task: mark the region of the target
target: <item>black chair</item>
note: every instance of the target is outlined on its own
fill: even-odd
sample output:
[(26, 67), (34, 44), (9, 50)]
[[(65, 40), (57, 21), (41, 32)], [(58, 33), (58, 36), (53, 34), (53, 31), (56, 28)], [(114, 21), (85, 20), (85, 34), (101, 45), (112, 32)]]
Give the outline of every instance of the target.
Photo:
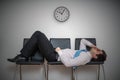
[[(99, 80), (100, 74), (100, 66), (102, 66), (104, 77), (105, 80), (104, 66), (104, 64), (103, 66), (104, 62), (93, 61), (91, 60), (90, 62), (85, 65), (98, 65), (97, 76), (97, 80)], [(79, 50), (80, 42), (82, 38), (76, 38), (75, 41), (75, 50)], [(96, 39), (94, 38), (83, 38), (91, 42), (95, 45), (96, 45)], [(91, 48), (87, 46), (87, 50), (89, 51), (90, 49)], [(75, 71), (77, 69), (74, 69), (74, 73)]]
[[(37, 50), (35, 55), (34, 55), (31, 57), (30, 57), (28, 61), (26, 61), (23, 59), (24, 60), (20, 59), (22, 60), (16, 62), (16, 69), (19, 64), (19, 67), (20, 71), (19, 69), (20, 75), (20, 80), (22, 80), (22, 65), (43, 65), (44, 66), (44, 70), (45, 70), (44, 57), (40, 54), (39, 50)], [(24, 38), (23, 46), (27, 43), (29, 39), (28, 38)], [(46, 78), (46, 74), (45, 72), (45, 76)]]
[[(54, 48), (59, 47), (62, 49), (69, 48), (71, 48), (70, 39), (71, 38), (50, 38), (50, 41)], [(64, 64), (60, 61), (55, 61), (53, 62), (47, 62), (47, 67), (46, 72), (47, 70), (46, 74), (47, 72), (46, 77), (47, 75), (47, 80), (48, 80), (48, 75), (49, 69), (49, 65), (62, 65)], [(58, 54), (56, 54), (56, 57), (58, 57)]]

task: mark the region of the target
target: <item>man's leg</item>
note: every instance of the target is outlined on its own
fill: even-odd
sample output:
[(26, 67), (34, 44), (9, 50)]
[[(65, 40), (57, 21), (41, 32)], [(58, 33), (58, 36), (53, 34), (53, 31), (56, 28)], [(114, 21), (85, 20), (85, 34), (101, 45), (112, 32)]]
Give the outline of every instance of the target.
[(31, 37), (25, 46), (22, 48), (20, 52), (21, 52), (21, 54), (16, 56), (17, 57), (11, 58), (13, 59), (8, 59), (8, 61), (13, 62), (15, 62), (19, 60), (20, 59), (25, 57), (27, 59), (29, 59), (27, 58), (33, 55), (33, 52), (34, 54), (36, 50), (39, 49), (41, 54), (49, 61), (56, 61), (57, 59), (56, 58), (56, 54), (52, 45), (45, 35), (41, 32), (40, 31), (36, 31)]
[(32, 36), (28, 42), (23, 48), (21, 51), (21, 56), (27, 57), (31, 56), (36, 49), (39, 48), (41, 54), (49, 61), (56, 61), (56, 55), (54, 49), (52, 45), (45, 35), (41, 32), (40, 31), (36, 31)]
[(24, 46), (21, 50), (20, 52), (22, 53), (20, 55), (27, 58), (28, 57), (32, 56), (33, 52), (34, 53), (38, 46), (37, 43), (38, 42), (37, 35), (37, 31), (34, 33), (33, 34), (29, 40)]

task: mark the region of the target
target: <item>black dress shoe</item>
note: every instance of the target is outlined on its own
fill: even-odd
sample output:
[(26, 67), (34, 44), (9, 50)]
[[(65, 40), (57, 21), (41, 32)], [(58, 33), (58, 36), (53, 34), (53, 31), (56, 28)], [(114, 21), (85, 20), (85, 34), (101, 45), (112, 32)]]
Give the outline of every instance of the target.
[(11, 58), (7, 59), (9, 62), (16, 62), (21, 60), (24, 61), (22, 60), (27, 60), (27, 58), (20, 56), (22, 55), (17, 55), (16, 57), (9, 59)]

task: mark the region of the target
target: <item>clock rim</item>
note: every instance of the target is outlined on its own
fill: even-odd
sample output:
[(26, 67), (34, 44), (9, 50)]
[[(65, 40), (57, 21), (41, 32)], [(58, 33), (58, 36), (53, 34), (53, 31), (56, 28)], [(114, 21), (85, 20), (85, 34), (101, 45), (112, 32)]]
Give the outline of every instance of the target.
[[(64, 6), (61, 6), (57, 7), (54, 11), (54, 17), (57, 21), (61, 22), (65, 22), (69, 19), (70, 15), (70, 12), (68, 8)], [(62, 21), (57, 19), (55, 15), (55, 13), (58, 8), (65, 8), (68, 12), (68, 18), (64, 20), (62, 20)]]

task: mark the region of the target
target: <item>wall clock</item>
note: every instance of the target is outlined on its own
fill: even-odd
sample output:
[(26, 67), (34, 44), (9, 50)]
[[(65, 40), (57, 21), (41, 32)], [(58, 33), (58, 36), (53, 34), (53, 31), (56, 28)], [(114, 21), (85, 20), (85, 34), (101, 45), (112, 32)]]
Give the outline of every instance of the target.
[(70, 12), (69, 11), (66, 7), (62, 6), (58, 7), (57, 7), (54, 12), (54, 17), (57, 21), (62, 22), (64, 22), (68, 20), (70, 16)]

